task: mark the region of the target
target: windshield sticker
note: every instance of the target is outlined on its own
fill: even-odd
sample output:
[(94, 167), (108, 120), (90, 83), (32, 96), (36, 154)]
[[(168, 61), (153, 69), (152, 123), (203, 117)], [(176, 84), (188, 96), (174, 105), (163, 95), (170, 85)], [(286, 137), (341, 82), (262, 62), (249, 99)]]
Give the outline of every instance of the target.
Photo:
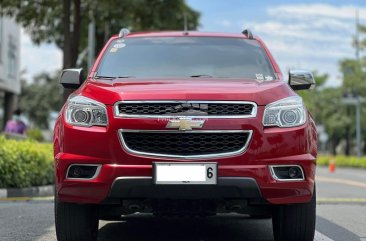
[(274, 79), (273, 78), (272, 76), (271, 76), (265, 76), (265, 80), (269, 81)]
[(122, 43), (117, 43), (119, 44), (114, 44), (113, 48), (118, 48), (116, 49), (122, 48), (126, 46), (126, 44)]
[(264, 80), (264, 78), (263, 74), (255, 74), (257, 80)]
[(112, 53), (118, 52), (116, 51), (119, 49), (112, 47), (114, 48), (111, 48), (109, 52)]

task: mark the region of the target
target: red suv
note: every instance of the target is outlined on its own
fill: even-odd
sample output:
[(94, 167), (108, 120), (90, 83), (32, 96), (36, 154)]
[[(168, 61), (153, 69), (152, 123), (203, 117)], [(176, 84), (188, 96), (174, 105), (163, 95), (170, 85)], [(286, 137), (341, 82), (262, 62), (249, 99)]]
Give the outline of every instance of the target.
[(122, 28), (120, 34), (112, 37), (101, 52), (87, 78), (83, 78), (81, 69), (65, 69), (59, 79), (65, 88), (74, 89), (61, 111), (56, 123), (54, 133), (54, 149), (56, 173), (55, 213), (57, 237), (59, 241), (97, 240), (98, 219), (120, 219), (122, 215), (137, 213), (151, 213), (157, 216), (182, 215), (212, 215), (231, 212), (253, 216), (272, 218), (275, 241), (310, 241), (314, 238), (316, 197), (314, 179), (317, 150), (317, 136), (314, 121), (306, 109), (302, 100), (294, 91), (313, 87), (315, 83), (311, 72), (300, 70), (290, 71), (287, 84), (273, 57), (262, 41), (248, 30), (238, 34), (190, 32), (159, 32), (131, 33)]

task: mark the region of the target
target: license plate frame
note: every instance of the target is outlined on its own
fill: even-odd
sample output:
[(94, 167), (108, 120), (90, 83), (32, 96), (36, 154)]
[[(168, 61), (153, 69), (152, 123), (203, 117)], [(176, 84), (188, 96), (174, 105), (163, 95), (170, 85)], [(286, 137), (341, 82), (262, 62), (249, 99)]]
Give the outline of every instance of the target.
[(181, 163), (173, 162), (153, 162), (153, 183), (157, 185), (217, 185), (217, 162), (185, 162)]

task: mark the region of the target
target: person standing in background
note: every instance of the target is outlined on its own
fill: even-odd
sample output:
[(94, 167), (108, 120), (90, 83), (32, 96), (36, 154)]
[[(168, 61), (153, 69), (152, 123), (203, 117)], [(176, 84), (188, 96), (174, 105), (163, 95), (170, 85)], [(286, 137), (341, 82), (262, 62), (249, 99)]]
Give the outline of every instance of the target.
[(27, 128), (25, 123), (20, 119), (21, 114), (21, 110), (17, 109), (18, 110), (14, 111), (12, 120), (7, 121), (4, 132), (6, 133), (13, 134), (25, 135), (26, 131)]

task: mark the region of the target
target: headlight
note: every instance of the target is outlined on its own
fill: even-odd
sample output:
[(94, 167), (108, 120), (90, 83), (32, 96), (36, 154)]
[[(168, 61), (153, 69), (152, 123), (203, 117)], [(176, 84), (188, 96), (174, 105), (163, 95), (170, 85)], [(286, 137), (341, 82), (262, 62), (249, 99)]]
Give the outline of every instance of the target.
[(265, 108), (263, 120), (263, 126), (267, 126), (290, 127), (299, 126), (305, 123), (306, 119), (306, 111), (301, 97), (297, 96), (293, 96), (291, 97), (285, 98), (267, 105)]
[(83, 96), (74, 96), (69, 99), (67, 104), (66, 111), (66, 123), (77, 126), (84, 126), (88, 127), (93, 126), (107, 126), (108, 122), (106, 107), (104, 104)]

